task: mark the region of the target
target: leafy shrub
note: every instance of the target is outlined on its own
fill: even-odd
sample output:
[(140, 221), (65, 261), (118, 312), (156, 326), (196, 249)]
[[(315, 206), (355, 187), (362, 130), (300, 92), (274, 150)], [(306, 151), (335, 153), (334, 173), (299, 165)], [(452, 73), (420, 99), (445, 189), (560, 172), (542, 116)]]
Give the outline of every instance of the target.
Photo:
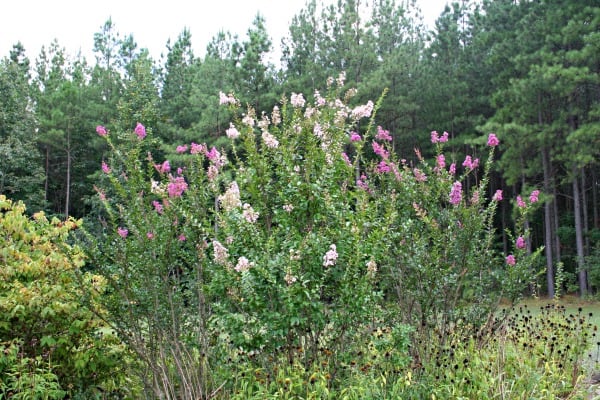
[(78, 270), (83, 264), (83, 254), (80, 249), (69, 245), (66, 240), (69, 232), (79, 227), (80, 223), (74, 220), (60, 221), (56, 218), (49, 222), (42, 212), (34, 214), (32, 219), (25, 215), (25, 206), (20, 202), (15, 204), (4, 196), (0, 196), (0, 350), (0, 394), (14, 398), (56, 399), (80, 393), (89, 399), (101, 391), (117, 390), (122, 383), (123, 376), (118, 374), (124, 353), (116, 337), (109, 332), (103, 322), (82, 305), (81, 300), (85, 291), (92, 291), (102, 285), (102, 276), (85, 275), (83, 284), (78, 279)]
[[(372, 121), (381, 101), (349, 107), (356, 90), (344, 90), (344, 76), (329, 80), (326, 98), (316, 92), (312, 104), (296, 93), (259, 117), (251, 107), (242, 112), (235, 96), (221, 94), (221, 101), (237, 117), (226, 132), (231, 141), (230, 154), (198, 143), (180, 144), (169, 159), (157, 159), (152, 132), (139, 123), (133, 133), (99, 131), (111, 147), (98, 190), (106, 215), (100, 235), (87, 235), (90, 266), (108, 281), (108, 291), (100, 298), (114, 328), (141, 360), (147, 395), (165, 398), (212, 398), (223, 390), (237, 390), (247, 396), (272, 396), (296, 386), (301, 392), (312, 375), (330, 394), (343, 389), (347, 380), (360, 379), (364, 374), (352, 374), (351, 362), (362, 363), (377, 382), (389, 381), (403, 387), (411, 380), (408, 370), (398, 376), (396, 369), (406, 367), (408, 360), (426, 356), (420, 344), (434, 330), (442, 333), (442, 344), (457, 332), (475, 334), (496, 329), (492, 319), (501, 298), (516, 300), (532, 279), (530, 266), (536, 255), (528, 256), (521, 245), (528, 232), (519, 231), (514, 253), (505, 258), (494, 251), (492, 220), (500, 194), (486, 199), (487, 176), (498, 140), (490, 134), (488, 158), (481, 172), (478, 159), (466, 159), (462, 169), (445, 165), (442, 150), (446, 135), (431, 134), (437, 150), (436, 165), (430, 165), (417, 153), (417, 166), (396, 157), (392, 150), (392, 136)], [(357, 340), (380, 328), (389, 329), (394, 350), (382, 357), (377, 344)], [(527, 203), (518, 202), (519, 215), (524, 217), (538, 198), (534, 192)], [(368, 353), (375, 359), (395, 358), (393, 363), (367, 361), (356, 357)], [(259, 371), (260, 379), (235, 381), (230, 376), (250, 376)], [(415, 331), (410, 352), (407, 331)], [(240, 371), (236, 365), (239, 356), (245, 357)], [(287, 389), (277, 379), (291, 382)]]

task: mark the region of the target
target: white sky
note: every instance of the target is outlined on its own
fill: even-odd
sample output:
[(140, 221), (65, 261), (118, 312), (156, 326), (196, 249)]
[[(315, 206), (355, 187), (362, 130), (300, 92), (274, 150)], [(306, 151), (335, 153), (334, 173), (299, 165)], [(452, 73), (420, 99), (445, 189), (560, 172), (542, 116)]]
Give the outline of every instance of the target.
[[(150, 0), (0, 0), (0, 58), (8, 56), (13, 45), (20, 41), (24, 45), (28, 57), (34, 62), (42, 46), (48, 47), (53, 39), (57, 39), (60, 46), (65, 47), (68, 55), (75, 55), (80, 51), (93, 65), (93, 38), (110, 16), (117, 32), (124, 36), (132, 34), (139, 48), (148, 48), (152, 57), (158, 61), (162, 53), (166, 55), (166, 45), (168, 38), (173, 43), (185, 27), (189, 28), (192, 36), (192, 45), (196, 56), (203, 56), (208, 42), (221, 30), (237, 33), (242, 40), (258, 11), (266, 18), (267, 31), (271, 36), (274, 49), (279, 50), (281, 37), (287, 34), (287, 30), (293, 16), (303, 8), (306, 0), (172, 0), (166, 1)], [(419, 4), (428, 25), (432, 27), (448, 0), (418, 0)]]

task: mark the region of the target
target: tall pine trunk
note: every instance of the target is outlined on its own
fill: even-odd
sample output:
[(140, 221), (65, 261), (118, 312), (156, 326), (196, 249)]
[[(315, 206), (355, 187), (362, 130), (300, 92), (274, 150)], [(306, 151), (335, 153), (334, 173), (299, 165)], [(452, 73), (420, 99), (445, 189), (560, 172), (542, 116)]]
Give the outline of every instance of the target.
[[(554, 284), (553, 251), (553, 243), (552, 239), (553, 235), (552, 229), (553, 227), (551, 215), (552, 211), (551, 202), (551, 198), (547, 196), (544, 206), (544, 222), (545, 232), (544, 237), (546, 261), (546, 276), (548, 297), (551, 299), (555, 297)], [(542, 150), (543, 177), (544, 193), (551, 193), (551, 180), (552, 180), (548, 148), (545, 145)]]
[(69, 216), (70, 208), (70, 197), (71, 175), (71, 171), (72, 157), (71, 153), (70, 132), (70, 125), (67, 128), (67, 144), (66, 153), (67, 159), (66, 178), (66, 182), (65, 205), (65, 211), (64, 211), (66, 220)]
[(584, 248), (584, 256), (586, 257), (590, 255), (590, 247), (589, 226), (588, 203), (586, 187), (586, 172), (585, 167), (581, 169), (581, 182), (582, 208), (583, 226)]
[[(553, 248), (553, 243), (552, 238), (553, 234), (552, 230), (551, 207), (551, 199), (547, 197), (544, 206), (544, 237), (546, 261), (546, 276), (548, 297), (553, 299), (555, 295), (554, 281)], [(542, 148), (543, 184), (545, 193), (550, 193), (553, 179), (552, 174), (550, 155), (548, 147), (544, 145)], [(541, 95), (538, 93), (538, 123), (541, 127), (543, 123), (543, 119), (541, 109)]]
[(599, 213), (598, 194), (598, 185), (599, 187), (597, 172), (596, 167), (592, 166), (591, 170), (592, 188), (592, 201), (593, 223), (593, 227), (596, 229), (600, 229), (600, 218)]
[(586, 296), (588, 291), (587, 272), (585, 269), (584, 260), (584, 252), (583, 227), (581, 213), (581, 198), (578, 175), (578, 168), (573, 165), (572, 172), (573, 176), (572, 180), (573, 192), (574, 216), (576, 240), (576, 250), (577, 256), (576, 258), (578, 270), (580, 296), (582, 297)]
[(49, 177), (49, 147), (50, 146), (46, 145), (45, 158), (45, 170), (44, 191), (44, 201), (47, 202), (48, 200)]
[(559, 230), (559, 217), (558, 204), (557, 200), (558, 196), (556, 185), (553, 185), (553, 196), (552, 196), (554, 200), (552, 204), (553, 205), (552, 209), (553, 213), (552, 212), (553, 233), (554, 252), (556, 264), (561, 262), (561, 244), (559, 235), (557, 233)]
[(65, 208), (64, 212), (65, 214), (65, 218), (69, 217), (70, 208), (69, 210), (70, 202), (70, 194), (71, 172), (71, 152), (69, 148), (67, 151), (67, 160), (66, 179), (65, 202)]

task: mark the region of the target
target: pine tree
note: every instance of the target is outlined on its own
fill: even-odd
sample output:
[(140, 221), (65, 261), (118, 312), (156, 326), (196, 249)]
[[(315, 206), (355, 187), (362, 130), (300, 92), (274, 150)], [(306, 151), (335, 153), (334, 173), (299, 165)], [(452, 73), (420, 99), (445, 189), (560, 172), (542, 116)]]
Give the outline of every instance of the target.
[(36, 147), (36, 140), (35, 118), (32, 108), (29, 83), (30, 75), (30, 61), (25, 55), (25, 50), (21, 43), (16, 43), (11, 51), (9, 57), (0, 60), (0, 116), (0, 182), (0, 194), (4, 194), (12, 199), (24, 201), (31, 210), (38, 210), (44, 206), (43, 195), (43, 188), (44, 172), (42, 168), (41, 156)]

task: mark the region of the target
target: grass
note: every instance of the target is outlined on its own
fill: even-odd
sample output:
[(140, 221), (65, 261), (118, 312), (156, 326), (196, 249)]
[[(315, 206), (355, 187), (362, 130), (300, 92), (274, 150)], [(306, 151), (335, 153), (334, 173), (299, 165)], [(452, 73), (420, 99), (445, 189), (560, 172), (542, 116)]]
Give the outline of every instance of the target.
[[(592, 299), (582, 299), (575, 295), (561, 296), (560, 300), (553, 300), (545, 298), (528, 298), (523, 300), (519, 305), (528, 308), (532, 315), (539, 315), (542, 311), (543, 307), (549, 304), (557, 304), (565, 307), (565, 314), (581, 315), (585, 315), (589, 323), (596, 327), (592, 333), (592, 339), (590, 342), (590, 347), (587, 354), (587, 359), (583, 364), (586, 371), (586, 375), (590, 376), (596, 374), (600, 371), (600, 331), (596, 331), (596, 328), (600, 328), (600, 301)], [(599, 398), (594, 396), (593, 398)]]
[(526, 305), (531, 311), (535, 315), (539, 314), (541, 307), (551, 304), (558, 304), (564, 306), (567, 314), (576, 314), (581, 311), (586, 314), (593, 313), (589, 318), (589, 322), (596, 326), (600, 327), (600, 302), (596, 300), (592, 300), (582, 299), (577, 296), (571, 295), (567, 296), (562, 296), (558, 301), (545, 298), (528, 298), (522, 301), (519, 305)]

